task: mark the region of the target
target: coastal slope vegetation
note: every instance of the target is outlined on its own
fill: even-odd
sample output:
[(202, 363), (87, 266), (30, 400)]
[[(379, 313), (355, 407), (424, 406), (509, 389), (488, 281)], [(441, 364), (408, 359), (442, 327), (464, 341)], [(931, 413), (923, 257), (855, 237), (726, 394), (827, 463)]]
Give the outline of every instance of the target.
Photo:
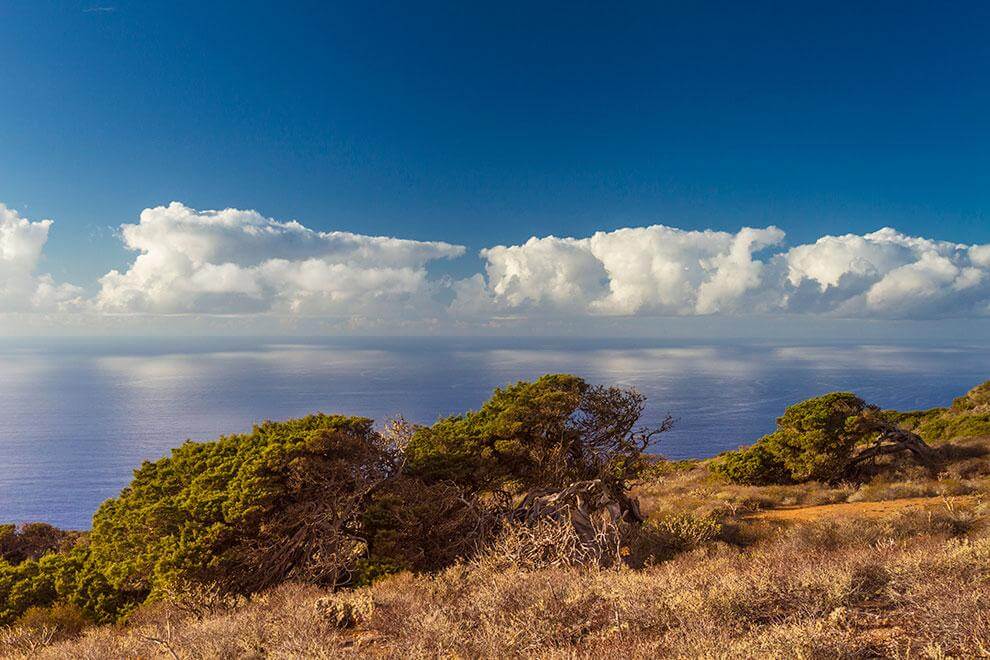
[(873, 407), (851, 392), (830, 393), (788, 407), (775, 430), (748, 447), (707, 460), (665, 461), (655, 451), (671, 420), (643, 426), (644, 397), (634, 390), (592, 385), (575, 376), (556, 374), (498, 389), (480, 409), (424, 426), (323, 414), (259, 425), (249, 433), (179, 446), (168, 457), (141, 465), (129, 486), (99, 508), (88, 532), (64, 532), (43, 524), (0, 527), (0, 653), (6, 656), (103, 657), (577, 656), (830, 657), (973, 657), (990, 650), (990, 427), (987, 422), (990, 382), (977, 387), (945, 408), (903, 413)]

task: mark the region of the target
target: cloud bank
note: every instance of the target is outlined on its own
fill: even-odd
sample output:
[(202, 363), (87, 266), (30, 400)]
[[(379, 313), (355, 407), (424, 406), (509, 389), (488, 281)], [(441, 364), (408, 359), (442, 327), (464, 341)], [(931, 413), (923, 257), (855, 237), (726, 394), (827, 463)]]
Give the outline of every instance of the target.
[(31, 311), (66, 311), (81, 305), (81, 289), (68, 284), (56, 284), (50, 274), (36, 274), (52, 221), (44, 220), (32, 222), (22, 217), (15, 211), (0, 203), (0, 311), (26, 312)]
[(903, 235), (890, 227), (863, 236), (851, 235), (821, 237), (816, 243), (794, 247), (784, 255), (787, 267), (787, 283), (792, 290), (787, 300), (791, 311), (825, 311), (848, 317), (872, 316), (894, 318), (940, 318), (946, 316), (982, 316), (990, 313), (990, 245), (972, 246)]
[(811, 243), (787, 246), (785, 232), (776, 227), (742, 228), (736, 232), (684, 230), (663, 225), (619, 229), (586, 237), (534, 237), (521, 244), (481, 249), (483, 271), (459, 280), (430, 276), (429, 263), (463, 256), (465, 247), (442, 242), (312, 230), (295, 221), (277, 221), (250, 210), (199, 211), (177, 202), (144, 210), (136, 223), (121, 226), (123, 245), (137, 254), (127, 269), (105, 273), (87, 297), (78, 286), (56, 283), (50, 275), (37, 273), (52, 221), (30, 221), (0, 204), (0, 312), (40, 312), (97, 316), (264, 316), (270, 318), (332, 318), (352, 320), (356, 325), (418, 322), (466, 324), (508, 319), (794, 315), (838, 318), (933, 319), (990, 317), (990, 245), (968, 245), (906, 235), (888, 227), (863, 235), (824, 236)]
[(532, 238), (522, 245), (493, 247), (482, 251), (486, 273), (459, 284), (455, 308), (467, 313), (564, 313), (573, 315), (674, 316), (717, 314), (823, 314), (843, 318), (936, 318), (990, 315), (990, 245), (974, 246), (907, 236), (888, 227), (865, 235), (824, 236), (813, 243), (782, 249), (785, 235), (778, 227), (742, 228), (737, 232), (689, 231), (658, 225), (597, 233), (589, 238)]
[(684, 315), (740, 312), (750, 299), (760, 299), (766, 264), (753, 257), (759, 250), (782, 243), (785, 233), (774, 226), (763, 229), (744, 228), (735, 234), (711, 231), (686, 231), (661, 225), (622, 229), (611, 232), (599, 232), (589, 238), (532, 238), (523, 245), (488, 248), (480, 253), (486, 261), (486, 278), (479, 275), (458, 287), (457, 309), (481, 312), (486, 305), (493, 309), (608, 315)]
[(120, 231), (126, 248), (140, 253), (126, 272), (111, 271), (100, 279), (101, 288), (94, 302), (98, 310), (111, 313), (196, 314), (272, 313), (314, 315), (369, 315), (419, 313), (435, 306), (431, 296), (437, 286), (428, 279), (425, 266), (429, 261), (460, 256), (465, 248), (440, 242), (426, 242), (339, 232), (316, 232), (294, 221), (280, 223), (249, 210), (197, 211), (174, 201), (171, 205), (143, 210), (138, 223), (124, 225)]

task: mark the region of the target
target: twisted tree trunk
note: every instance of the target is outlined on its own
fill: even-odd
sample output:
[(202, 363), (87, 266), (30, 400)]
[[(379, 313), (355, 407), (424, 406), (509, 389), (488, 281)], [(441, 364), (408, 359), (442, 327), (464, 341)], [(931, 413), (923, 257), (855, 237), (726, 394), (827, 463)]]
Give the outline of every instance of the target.
[(918, 462), (928, 467), (933, 467), (936, 452), (915, 433), (901, 429), (890, 423), (879, 424), (878, 434), (874, 442), (870, 445), (864, 447), (851, 457), (844, 470), (844, 475), (849, 475), (865, 462), (883, 455), (888, 455), (909, 451)]
[(599, 479), (571, 483), (558, 491), (531, 491), (515, 510), (512, 518), (529, 523), (540, 519), (569, 520), (581, 539), (589, 543), (598, 536), (602, 523), (618, 527), (621, 523), (637, 525), (644, 521), (637, 500), (629, 497), (618, 487), (614, 487)]

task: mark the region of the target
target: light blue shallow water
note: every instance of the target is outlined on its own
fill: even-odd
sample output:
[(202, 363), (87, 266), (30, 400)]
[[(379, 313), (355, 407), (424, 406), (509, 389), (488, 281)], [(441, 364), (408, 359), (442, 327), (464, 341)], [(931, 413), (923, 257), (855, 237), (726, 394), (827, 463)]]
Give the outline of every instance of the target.
[(0, 347), (0, 521), (44, 520), (63, 527), (86, 528), (99, 502), (117, 493), (143, 459), (156, 459), (187, 438), (206, 440), (223, 433), (247, 431), (255, 421), (293, 417), (316, 411), (365, 415), (379, 420), (401, 414), (411, 421), (428, 423), (441, 416), (477, 407), (494, 387), (549, 372), (571, 372), (596, 382), (636, 387), (649, 397), (648, 422), (669, 412), (679, 419), (674, 431), (664, 436), (659, 452), (674, 458), (709, 456), (751, 441), (770, 429), (787, 404), (828, 391), (850, 388), (871, 402), (901, 410), (942, 405), (990, 376), (990, 353), (985, 346), (899, 344), (770, 345), (568, 341), (384, 340), (321, 342), (241, 340), (145, 341), (19, 342)]

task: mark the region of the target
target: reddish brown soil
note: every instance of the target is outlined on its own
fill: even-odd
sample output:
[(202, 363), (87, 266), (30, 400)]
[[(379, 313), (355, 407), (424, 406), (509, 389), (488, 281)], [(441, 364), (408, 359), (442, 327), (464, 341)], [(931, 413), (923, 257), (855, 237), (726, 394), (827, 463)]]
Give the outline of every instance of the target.
[(746, 520), (789, 521), (808, 521), (820, 519), (841, 517), (856, 518), (885, 518), (903, 510), (914, 509), (927, 509), (942, 506), (952, 506), (976, 500), (976, 496), (968, 495), (949, 497), (919, 497), (870, 502), (841, 503), (815, 506), (796, 506), (771, 509), (747, 516)]

